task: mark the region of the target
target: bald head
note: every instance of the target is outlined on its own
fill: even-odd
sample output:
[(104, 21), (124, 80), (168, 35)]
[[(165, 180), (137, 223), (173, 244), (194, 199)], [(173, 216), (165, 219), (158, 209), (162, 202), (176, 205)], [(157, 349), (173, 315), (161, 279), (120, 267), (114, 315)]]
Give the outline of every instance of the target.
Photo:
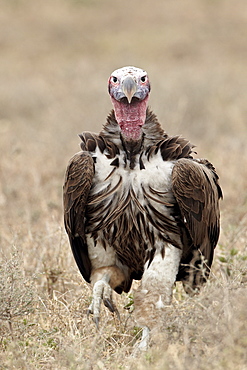
[(129, 104), (130, 104), (133, 97), (143, 101), (146, 98), (150, 91), (150, 85), (147, 73), (145, 70), (135, 67), (131, 66), (127, 66), (116, 70), (112, 73), (109, 79), (108, 84), (108, 88), (110, 96), (118, 101), (122, 99), (126, 98)]
[(141, 128), (145, 121), (146, 117), (146, 111), (150, 89), (150, 85), (147, 72), (139, 68), (131, 66), (127, 66), (114, 71), (109, 78), (108, 83), (108, 88), (112, 103), (113, 103), (116, 119), (122, 132), (123, 137), (127, 140), (140, 140), (142, 136), (142, 130)]

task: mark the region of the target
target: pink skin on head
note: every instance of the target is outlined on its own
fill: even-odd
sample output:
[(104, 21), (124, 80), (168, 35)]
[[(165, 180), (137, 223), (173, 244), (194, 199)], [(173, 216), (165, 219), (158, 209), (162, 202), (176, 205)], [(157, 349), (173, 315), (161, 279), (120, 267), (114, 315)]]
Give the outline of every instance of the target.
[(141, 138), (142, 132), (141, 127), (145, 122), (146, 116), (146, 112), (148, 100), (148, 95), (143, 101), (137, 100), (132, 101), (130, 104), (118, 101), (111, 96), (111, 100), (114, 107), (116, 119), (121, 129), (123, 136), (127, 139), (138, 140)]

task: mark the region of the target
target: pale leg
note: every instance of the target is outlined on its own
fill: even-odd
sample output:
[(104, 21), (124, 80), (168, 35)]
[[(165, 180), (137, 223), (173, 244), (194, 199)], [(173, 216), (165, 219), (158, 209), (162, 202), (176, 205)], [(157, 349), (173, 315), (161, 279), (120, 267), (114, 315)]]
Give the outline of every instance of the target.
[(118, 310), (112, 299), (112, 290), (123, 282), (124, 278), (125, 278), (123, 273), (120, 268), (116, 266), (116, 258), (115, 251), (109, 247), (105, 250), (105, 248), (98, 243), (95, 247), (93, 240), (88, 237), (88, 250), (90, 258), (92, 265), (92, 271), (90, 279), (93, 286), (93, 298), (91, 303), (88, 309), (88, 314), (93, 314), (93, 319), (97, 327), (99, 326), (100, 312), (101, 304), (102, 300), (107, 308), (112, 312), (115, 312), (119, 318)]
[(140, 349), (144, 350), (148, 348), (150, 337), (150, 331), (160, 328), (165, 318), (165, 307), (171, 303), (173, 287), (175, 283), (181, 257), (181, 250), (170, 245), (167, 245), (165, 249), (165, 254), (164, 259), (159, 251), (157, 251), (150, 266), (148, 267), (148, 263), (146, 264), (141, 284), (137, 291), (135, 293), (135, 315), (137, 324), (143, 328), (142, 338), (140, 344)]

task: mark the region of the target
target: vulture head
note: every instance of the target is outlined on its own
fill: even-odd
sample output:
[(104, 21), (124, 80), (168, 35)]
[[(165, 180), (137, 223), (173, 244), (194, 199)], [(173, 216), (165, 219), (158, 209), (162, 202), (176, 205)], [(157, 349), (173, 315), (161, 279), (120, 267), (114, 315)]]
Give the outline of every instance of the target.
[(132, 66), (128, 66), (115, 70), (111, 75), (108, 81), (108, 89), (114, 109), (116, 119), (120, 127), (122, 135), (126, 140), (136, 141), (140, 140), (142, 133), (141, 127), (145, 123), (147, 106), (150, 89), (149, 79), (146, 71)]

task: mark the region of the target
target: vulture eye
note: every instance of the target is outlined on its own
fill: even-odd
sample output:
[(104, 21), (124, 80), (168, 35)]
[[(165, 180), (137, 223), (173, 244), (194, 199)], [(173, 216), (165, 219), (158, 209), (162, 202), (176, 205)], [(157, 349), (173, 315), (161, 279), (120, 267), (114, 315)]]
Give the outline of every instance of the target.
[(142, 83), (145, 83), (147, 80), (147, 75), (145, 75), (140, 78), (140, 79)]
[(118, 82), (118, 78), (114, 76), (113, 75), (111, 79), (113, 83), (117, 83)]

